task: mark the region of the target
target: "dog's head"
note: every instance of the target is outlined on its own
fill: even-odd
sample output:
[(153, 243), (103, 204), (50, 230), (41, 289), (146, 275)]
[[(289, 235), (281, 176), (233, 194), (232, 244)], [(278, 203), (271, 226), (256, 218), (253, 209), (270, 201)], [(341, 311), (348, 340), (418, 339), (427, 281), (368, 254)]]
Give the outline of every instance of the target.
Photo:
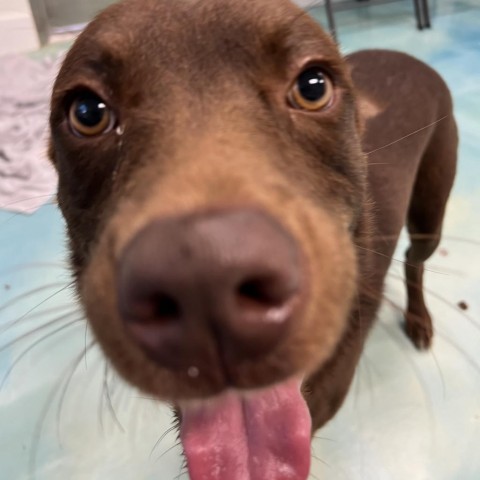
[(108, 9), (86, 28), (67, 56), (54, 87), (51, 118), (51, 156), (59, 174), (59, 203), (66, 219), (78, 292), (88, 319), (101, 346), (118, 371), (135, 386), (177, 406), (182, 418), (182, 436), (192, 479), (304, 479), (308, 472), (310, 426), (308, 412), (300, 392), (301, 381), (324, 364), (332, 355), (345, 330), (356, 284), (357, 264), (352, 238), (360, 220), (366, 170), (360, 148), (358, 120), (349, 72), (333, 41), (305, 14), (286, 0), (130, 0)]

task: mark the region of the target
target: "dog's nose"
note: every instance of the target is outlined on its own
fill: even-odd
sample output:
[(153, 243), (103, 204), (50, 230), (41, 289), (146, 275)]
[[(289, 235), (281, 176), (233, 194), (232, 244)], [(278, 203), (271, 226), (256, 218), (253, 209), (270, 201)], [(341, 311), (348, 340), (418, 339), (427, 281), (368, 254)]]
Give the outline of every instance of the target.
[(280, 342), (298, 308), (302, 282), (300, 254), (292, 236), (270, 216), (262, 212), (247, 209), (214, 212), (162, 219), (150, 224), (132, 239), (124, 251), (118, 265), (118, 289), (119, 311), (129, 334), (147, 354), (162, 366), (173, 368), (195, 365), (203, 348), (205, 338), (218, 349), (220, 355), (236, 361), (266, 353)]

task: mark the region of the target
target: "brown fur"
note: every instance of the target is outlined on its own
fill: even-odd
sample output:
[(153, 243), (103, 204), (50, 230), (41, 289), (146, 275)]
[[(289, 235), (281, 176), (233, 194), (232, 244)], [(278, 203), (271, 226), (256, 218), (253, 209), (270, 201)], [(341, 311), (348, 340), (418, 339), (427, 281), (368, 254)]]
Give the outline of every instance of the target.
[[(418, 347), (428, 347), (432, 336), (431, 321), (421, 295), (423, 263), (438, 245), (445, 205), (454, 179), (457, 139), (450, 96), (444, 82), (430, 68), (408, 56), (388, 51), (364, 51), (343, 60), (334, 43), (313, 21), (286, 0), (217, 0), (182, 2), (155, 0), (133, 0), (113, 6), (89, 25), (68, 54), (53, 91), (51, 123), (51, 158), (59, 173), (59, 203), (67, 222), (74, 271), (80, 300), (100, 344), (119, 372), (134, 385), (171, 403), (218, 394), (226, 387), (219, 367), (215, 363), (214, 345), (207, 345), (203, 361), (207, 374), (194, 378), (156, 366), (128, 337), (118, 316), (115, 286), (116, 263), (124, 248), (137, 232), (157, 218), (218, 208), (258, 207), (276, 218), (297, 240), (309, 273), (303, 314), (284, 341), (262, 358), (242, 361), (232, 374), (235, 387), (248, 389), (271, 384), (293, 375), (305, 374), (304, 391), (316, 430), (338, 410), (348, 390), (362, 347), (377, 312), (385, 276), (401, 229), (407, 221), (411, 234), (426, 234), (424, 241), (413, 237), (407, 265), (409, 304), (406, 331)], [(69, 98), (79, 88), (89, 88), (102, 97), (117, 113), (120, 129), (95, 138), (77, 138), (70, 133), (65, 114)], [(335, 101), (329, 109), (313, 114), (292, 109), (285, 100), (289, 89), (306, 63), (313, 61), (323, 66), (335, 82)], [(403, 140), (396, 141), (425, 126), (430, 126)]]

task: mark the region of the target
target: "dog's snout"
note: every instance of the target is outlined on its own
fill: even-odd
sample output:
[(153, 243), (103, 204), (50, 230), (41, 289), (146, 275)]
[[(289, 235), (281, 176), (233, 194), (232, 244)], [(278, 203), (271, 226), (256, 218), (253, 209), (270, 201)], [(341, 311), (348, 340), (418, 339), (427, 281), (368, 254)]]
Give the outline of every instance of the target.
[(219, 355), (228, 362), (267, 353), (280, 342), (299, 307), (303, 278), (299, 251), (291, 235), (270, 216), (262, 212), (247, 209), (207, 213), (162, 219), (150, 224), (138, 234), (125, 249), (119, 261), (118, 276), (119, 311), (129, 334), (149, 356), (163, 366), (177, 368), (200, 364), (206, 344), (215, 345)]

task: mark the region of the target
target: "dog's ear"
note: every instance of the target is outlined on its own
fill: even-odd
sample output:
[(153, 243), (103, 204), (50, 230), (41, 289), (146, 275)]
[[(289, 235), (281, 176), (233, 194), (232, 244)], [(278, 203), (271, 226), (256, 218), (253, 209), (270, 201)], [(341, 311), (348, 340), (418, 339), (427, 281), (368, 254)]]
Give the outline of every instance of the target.
[(47, 151), (47, 157), (53, 165), (56, 169), (57, 168), (57, 164), (55, 156), (55, 150), (53, 146), (53, 142), (51, 138), (48, 140)]
[[(48, 141), (47, 150), (47, 157), (55, 169), (56, 170), (57, 170), (57, 166), (55, 158), (55, 153), (52, 140), (51, 137)], [(58, 205), (58, 194), (57, 194), (51, 200), (52, 204), (57, 205)]]

